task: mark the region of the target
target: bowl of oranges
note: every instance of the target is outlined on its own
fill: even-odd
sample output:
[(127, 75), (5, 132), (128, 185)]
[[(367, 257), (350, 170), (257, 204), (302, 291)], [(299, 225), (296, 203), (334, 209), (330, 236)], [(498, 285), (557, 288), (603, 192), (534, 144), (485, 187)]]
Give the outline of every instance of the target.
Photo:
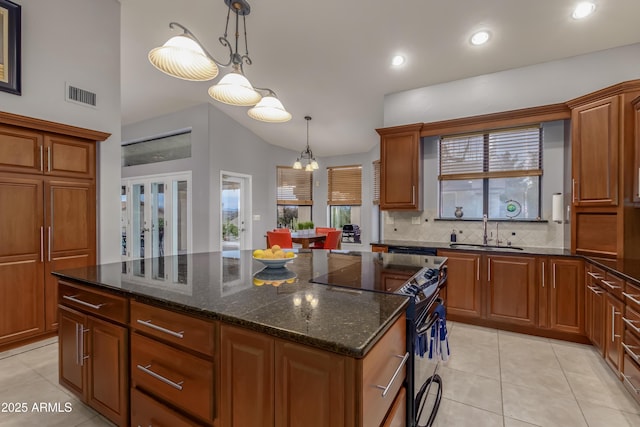
[(268, 268), (283, 268), (287, 262), (294, 260), (297, 256), (294, 252), (288, 251), (283, 251), (279, 245), (274, 245), (270, 248), (264, 249), (257, 249), (253, 251), (253, 259), (254, 259), (262, 263)]
[(278, 268), (265, 268), (257, 272), (253, 276), (253, 284), (256, 286), (261, 286), (265, 284), (271, 285), (277, 287), (285, 283), (291, 284), (296, 282), (297, 277), (296, 273), (284, 267)]

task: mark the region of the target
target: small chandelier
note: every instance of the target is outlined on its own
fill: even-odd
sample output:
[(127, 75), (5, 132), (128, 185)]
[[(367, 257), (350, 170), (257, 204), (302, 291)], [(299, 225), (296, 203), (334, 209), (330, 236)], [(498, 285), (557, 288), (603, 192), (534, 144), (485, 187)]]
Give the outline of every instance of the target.
[[(229, 49), (229, 60), (224, 63), (214, 58), (202, 45), (193, 33), (182, 25), (176, 22), (171, 22), (168, 26), (172, 29), (179, 27), (183, 33), (168, 40), (163, 46), (152, 49), (149, 53), (148, 57), (153, 66), (159, 70), (173, 77), (191, 81), (205, 81), (214, 79), (219, 73), (219, 67), (232, 68), (219, 82), (209, 88), (208, 93), (213, 99), (226, 104), (236, 106), (254, 106), (247, 112), (250, 117), (257, 120), (272, 123), (285, 122), (291, 120), (291, 114), (287, 112), (272, 89), (253, 87), (249, 81), (244, 75), (243, 64), (251, 65), (248, 48), (245, 17), (250, 13), (250, 6), (246, 0), (223, 0), (228, 8), (224, 35), (218, 39), (221, 44)], [(235, 45), (227, 39), (230, 18), (232, 11), (235, 15)], [(238, 54), (238, 47), (240, 32), (240, 15), (242, 19), (245, 49), (245, 55)]]
[(307, 164), (305, 165), (304, 170), (310, 172), (319, 168), (319, 166), (309, 146), (309, 122), (311, 119), (310, 115), (304, 117), (307, 122), (307, 141), (305, 150), (301, 152), (299, 157), (293, 165), (293, 169), (303, 169), (301, 161), (306, 161)]

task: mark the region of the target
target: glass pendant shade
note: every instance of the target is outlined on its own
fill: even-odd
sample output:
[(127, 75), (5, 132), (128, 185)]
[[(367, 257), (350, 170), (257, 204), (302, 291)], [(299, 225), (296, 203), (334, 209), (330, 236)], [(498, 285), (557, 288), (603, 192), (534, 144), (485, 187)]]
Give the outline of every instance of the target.
[(305, 171), (310, 172), (314, 171), (313, 170), (313, 168), (311, 164), (307, 164), (305, 167)]
[(216, 64), (212, 59), (208, 57), (200, 46), (196, 41), (185, 35), (181, 35), (170, 38), (162, 47), (155, 48), (149, 52), (148, 57), (151, 63), (159, 70), (171, 76), (186, 80), (195, 81), (206, 81), (215, 78), (218, 74), (218, 68)]
[(299, 159), (297, 159), (293, 166), (293, 169), (298, 169), (298, 170), (302, 169), (302, 167), (301, 163)]
[(319, 169), (319, 166), (316, 160), (314, 159), (312, 159), (311, 166), (313, 170), (315, 170)]
[(259, 103), (252, 108), (248, 110), (249, 117), (260, 121), (273, 123), (286, 122), (292, 118), (291, 114), (285, 110), (279, 99), (273, 96), (266, 96), (261, 99)]
[(262, 97), (253, 87), (246, 77), (236, 70), (225, 75), (217, 84), (210, 87), (208, 91), (209, 95), (214, 99), (223, 103), (235, 106), (251, 106), (255, 105), (260, 101)]

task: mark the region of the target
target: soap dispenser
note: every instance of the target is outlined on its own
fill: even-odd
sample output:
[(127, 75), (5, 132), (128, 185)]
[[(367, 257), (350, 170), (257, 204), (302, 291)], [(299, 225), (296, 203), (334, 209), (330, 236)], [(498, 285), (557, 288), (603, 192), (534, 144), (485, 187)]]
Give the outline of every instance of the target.
[(457, 238), (456, 231), (457, 230), (453, 229), (451, 234), (450, 237), (450, 241), (452, 242), (456, 242)]

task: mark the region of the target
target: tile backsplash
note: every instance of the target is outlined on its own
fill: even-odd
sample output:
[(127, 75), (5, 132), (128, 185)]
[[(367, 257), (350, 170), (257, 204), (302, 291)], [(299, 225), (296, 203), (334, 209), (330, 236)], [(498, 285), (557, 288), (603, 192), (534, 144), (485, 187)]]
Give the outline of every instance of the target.
[[(382, 211), (383, 240), (397, 240), (435, 242), (449, 242), (452, 230), (456, 229), (457, 242), (464, 243), (482, 243), (483, 226), (481, 221), (447, 220), (434, 220), (437, 216), (437, 210), (426, 210), (419, 212)], [(495, 239), (489, 244), (496, 244), (496, 223), (499, 229), (498, 236), (501, 245), (506, 245), (509, 240), (513, 246), (556, 248), (564, 249), (564, 224), (553, 222), (537, 222), (493, 221), (489, 220), (487, 229), (489, 237)]]

